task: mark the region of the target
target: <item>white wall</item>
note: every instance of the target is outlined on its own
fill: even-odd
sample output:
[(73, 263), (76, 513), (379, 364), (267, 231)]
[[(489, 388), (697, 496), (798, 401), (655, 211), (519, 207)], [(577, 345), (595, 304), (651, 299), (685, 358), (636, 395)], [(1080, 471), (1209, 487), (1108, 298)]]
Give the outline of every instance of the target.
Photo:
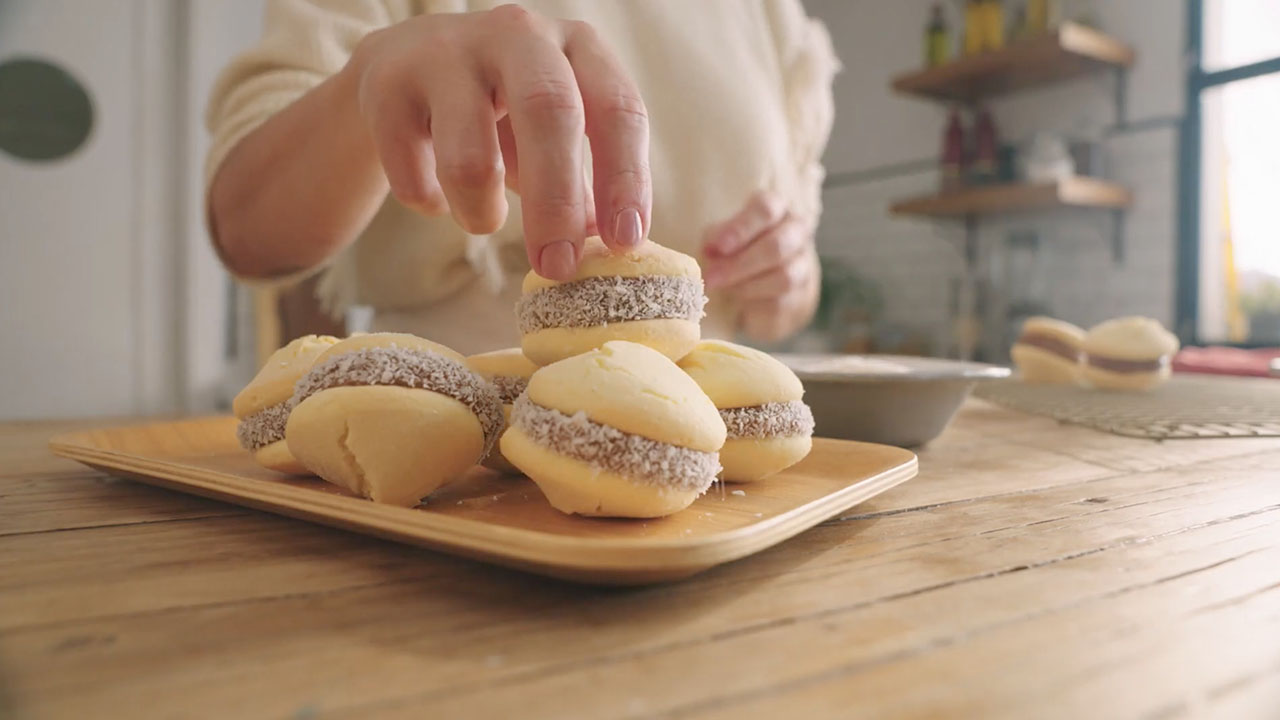
[[(932, 0), (806, 0), (806, 8), (827, 23), (846, 70), (836, 82), (837, 123), (826, 157), (829, 179), (819, 243), (822, 253), (851, 261), (882, 285), (886, 299), (886, 322), (931, 334), (937, 350), (946, 351), (952, 335), (951, 298), (953, 282), (964, 272), (959, 224), (889, 218), (887, 207), (892, 200), (936, 190), (936, 162), (946, 110), (943, 105), (894, 94), (888, 89), (891, 76), (922, 65), (922, 34)], [(1127, 116), (1133, 129), (1109, 133), (1106, 144), (1111, 176), (1131, 186), (1137, 200), (1124, 220), (1125, 262), (1112, 263), (1110, 214), (1084, 211), (1067, 211), (983, 221), (980, 241), (991, 269), (998, 272), (1005, 235), (1015, 229), (1032, 228), (1041, 236), (1042, 264), (1049, 277), (1044, 296), (1056, 316), (1087, 325), (1118, 314), (1145, 313), (1170, 324), (1173, 320), (1176, 243), (1176, 122), (1183, 106), (1184, 3), (1165, 0), (1129, 0), (1096, 4), (1105, 30), (1134, 46), (1138, 58), (1127, 79)], [(1107, 73), (993, 101), (991, 108), (1004, 139), (1021, 140), (1037, 129), (1072, 131), (1084, 122), (1114, 124), (1114, 80)]]

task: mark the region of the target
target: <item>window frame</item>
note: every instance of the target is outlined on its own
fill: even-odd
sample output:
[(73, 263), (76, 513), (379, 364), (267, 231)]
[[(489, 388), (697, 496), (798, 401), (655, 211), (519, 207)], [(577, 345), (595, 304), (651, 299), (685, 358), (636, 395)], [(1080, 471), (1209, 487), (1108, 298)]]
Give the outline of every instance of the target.
[[(1176, 265), (1176, 302), (1175, 313), (1177, 333), (1184, 344), (1203, 344), (1199, 335), (1200, 252), (1202, 239), (1200, 234), (1202, 173), (1202, 135), (1203, 95), (1206, 90), (1231, 83), (1280, 72), (1280, 56), (1220, 70), (1206, 71), (1204, 67), (1204, 0), (1186, 0), (1186, 50), (1184, 56), (1186, 71), (1183, 120), (1179, 138), (1178, 242)], [(1275, 342), (1246, 342), (1242, 343), (1224, 343), (1238, 347), (1272, 347)]]

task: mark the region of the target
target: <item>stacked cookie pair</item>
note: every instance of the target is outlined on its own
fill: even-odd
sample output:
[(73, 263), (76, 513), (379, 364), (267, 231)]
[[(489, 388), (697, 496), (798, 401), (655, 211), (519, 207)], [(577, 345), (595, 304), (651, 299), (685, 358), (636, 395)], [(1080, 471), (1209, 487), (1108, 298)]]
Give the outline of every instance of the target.
[(463, 356), (442, 345), (408, 334), (376, 333), (341, 339), (310, 336), (294, 341), (271, 356), (260, 373), (236, 398), (232, 407), (239, 419), (239, 441), (267, 468), (290, 474), (313, 474), (372, 501), (409, 506), (475, 465), (495, 444), (503, 427), (502, 403), (495, 387), (470, 368)]
[(1026, 319), (1019, 337), (1011, 349), (1011, 356), (1025, 382), (1051, 384), (1075, 384), (1102, 389), (1131, 390), (1149, 390), (1169, 379), (1173, 354), (1180, 348), (1177, 338), (1154, 319), (1134, 316), (1106, 320), (1087, 331), (1072, 324), (1051, 318), (1035, 317)]
[[(242, 441), (260, 460), (275, 452), (290, 461), (267, 466), (289, 473), (305, 469), (371, 500), (410, 506), (482, 460), (493, 469), (528, 474), (557, 510), (595, 516), (658, 517), (686, 508), (719, 477), (732, 481), (760, 480), (800, 460), (809, 452), (813, 423), (799, 381), (789, 369), (765, 353), (728, 343), (699, 340), (704, 302), (700, 270), (692, 258), (651, 243), (631, 253), (614, 255), (594, 238), (588, 242), (576, 277), (557, 283), (529, 273), (516, 311), (523, 346), (464, 358), (448, 348), (409, 335), (373, 334), (343, 340), (303, 338), (280, 350), (236, 401)], [(282, 391), (290, 376), (294, 381), (290, 394)], [(490, 452), (501, 434), (500, 451)]]

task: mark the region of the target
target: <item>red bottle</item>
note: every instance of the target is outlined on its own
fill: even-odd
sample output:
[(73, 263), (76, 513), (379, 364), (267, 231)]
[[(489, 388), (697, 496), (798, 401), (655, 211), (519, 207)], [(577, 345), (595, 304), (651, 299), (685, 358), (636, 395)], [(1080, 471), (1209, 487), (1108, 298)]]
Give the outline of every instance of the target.
[(979, 184), (995, 182), (997, 178), (997, 170), (999, 162), (999, 142), (997, 130), (991, 115), (984, 107), (979, 112), (976, 122), (975, 131), (975, 147), (974, 164), (972, 170), (972, 181)]
[(941, 164), (941, 181), (943, 190), (954, 189), (963, 185), (966, 159), (964, 131), (959, 110), (953, 107), (950, 111), (944, 133)]

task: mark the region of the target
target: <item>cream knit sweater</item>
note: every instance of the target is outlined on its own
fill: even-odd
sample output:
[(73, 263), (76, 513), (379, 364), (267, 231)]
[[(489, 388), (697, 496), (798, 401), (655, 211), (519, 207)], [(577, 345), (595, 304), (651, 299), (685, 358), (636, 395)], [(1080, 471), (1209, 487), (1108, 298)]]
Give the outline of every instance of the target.
[[(832, 122), (831, 80), (838, 67), (825, 27), (806, 16), (799, 0), (530, 0), (520, 3), (546, 16), (587, 20), (601, 33), (639, 87), (650, 114), (654, 203), (650, 238), (698, 257), (705, 228), (737, 212), (753, 190), (769, 188), (786, 197), (793, 212), (816, 223), (820, 211), (821, 157)], [(358, 240), (321, 269), (320, 297), (335, 314), (355, 304), (375, 307), (375, 328), (414, 332), (468, 353), (519, 344), (512, 312), (521, 274), (529, 270), (523, 249), (519, 200), (512, 195), (507, 224), (494, 236), (470, 237), (448, 218), (425, 218), (389, 198)], [(343, 66), (358, 41), (369, 32), (423, 12), (460, 12), (489, 9), (499, 0), (268, 0), (264, 35), (256, 46), (233, 61), (216, 83), (206, 116), (213, 139), (206, 167), (206, 187), (229, 150), (250, 131)], [(704, 330), (710, 337), (731, 335), (734, 309), (713, 296)]]

